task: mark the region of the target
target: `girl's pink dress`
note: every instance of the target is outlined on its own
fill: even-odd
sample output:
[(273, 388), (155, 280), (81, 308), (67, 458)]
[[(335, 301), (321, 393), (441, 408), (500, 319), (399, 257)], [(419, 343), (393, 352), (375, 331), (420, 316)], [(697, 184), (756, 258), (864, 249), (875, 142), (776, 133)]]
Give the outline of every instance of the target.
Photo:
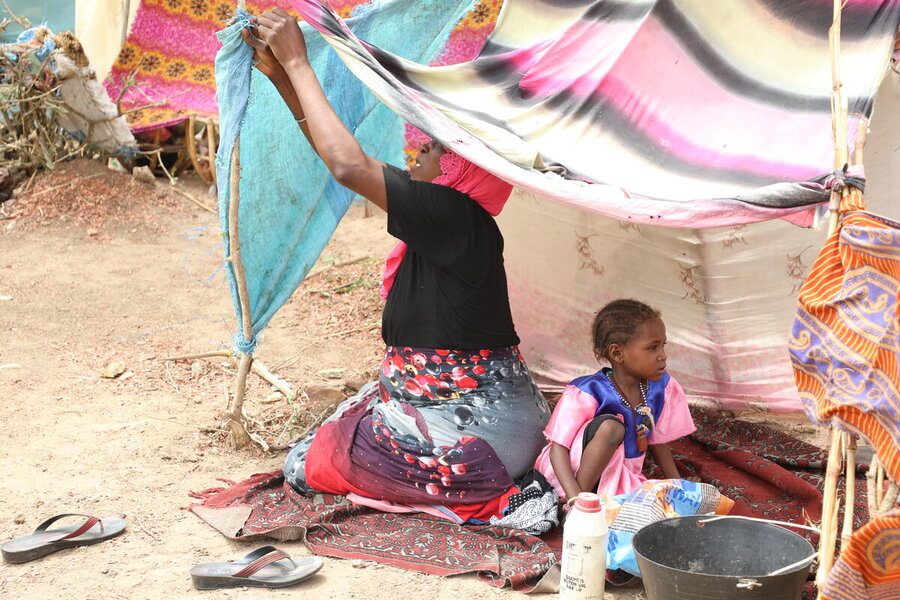
[[(547, 440), (569, 448), (572, 470), (577, 473), (582, 457), (584, 432), (590, 422), (598, 415), (612, 415), (624, 422), (626, 433), (624, 441), (617, 449), (602, 475), (596, 493), (614, 495), (627, 493), (641, 486), (647, 479), (641, 474), (646, 453), (638, 451), (634, 428), (634, 415), (630, 408), (624, 406), (608, 376), (608, 368), (594, 374), (573, 380), (562, 394), (544, 431)], [(695, 428), (688, 407), (684, 391), (675, 379), (666, 374), (660, 380), (648, 382), (648, 400), (656, 424), (648, 439), (650, 445), (667, 443), (694, 432)], [(535, 466), (555, 488), (561, 499), (565, 500), (566, 496), (553, 470), (550, 460), (550, 442), (537, 458)]]

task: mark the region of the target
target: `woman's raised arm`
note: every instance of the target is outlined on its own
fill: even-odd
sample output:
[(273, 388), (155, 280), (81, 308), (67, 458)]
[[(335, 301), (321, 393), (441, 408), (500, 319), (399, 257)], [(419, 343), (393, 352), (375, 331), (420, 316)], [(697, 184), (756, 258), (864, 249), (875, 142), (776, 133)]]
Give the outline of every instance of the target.
[[(304, 133), (328, 169), (340, 184), (365, 197), (385, 211), (387, 202), (383, 172), (383, 163), (365, 154), (358, 142), (336, 114), (328, 101), (308, 60), (305, 40), (296, 20), (281, 9), (276, 8), (256, 18), (260, 39), (254, 39), (249, 32), (244, 34), (244, 39), (254, 47), (262, 60), (267, 58), (260, 44), (264, 43), (283, 70), (291, 89), (282, 80), (279, 90), (297, 120), (306, 119), (301, 124)], [(278, 87), (280, 74), (271, 75), (262, 69)], [(293, 106), (292, 91), (296, 101)]]

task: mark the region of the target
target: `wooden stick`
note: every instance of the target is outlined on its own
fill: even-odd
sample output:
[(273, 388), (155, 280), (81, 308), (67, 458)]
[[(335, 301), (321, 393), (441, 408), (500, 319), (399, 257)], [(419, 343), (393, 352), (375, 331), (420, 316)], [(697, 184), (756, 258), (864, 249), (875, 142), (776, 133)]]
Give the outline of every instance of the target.
[(207, 211), (214, 214), (216, 213), (216, 210), (209, 206), (203, 203), (192, 195), (182, 190), (176, 185), (170, 186), (172, 190), (193, 202), (194, 204)]
[[(841, 0), (834, 0), (833, 11), (833, 23), (829, 31), (832, 78), (832, 89), (831, 100), (834, 153), (833, 169), (842, 169), (847, 161), (847, 152), (846, 128), (848, 109), (847, 100), (843, 93), (843, 86), (840, 76), (840, 45), (841, 23)], [(840, 201), (842, 196), (841, 191), (832, 190), (830, 204), (829, 235), (837, 228), (839, 213)]]
[(848, 543), (853, 532), (853, 522), (855, 503), (855, 489), (857, 438), (847, 433), (843, 433), (845, 446), (846, 464), (846, 481), (843, 525), (841, 537), (842, 548), (845, 548)]
[(377, 327), (381, 325), (381, 321), (377, 321), (366, 325), (355, 328), (340, 331), (328, 334), (322, 337), (325, 339), (340, 336), (351, 333), (369, 330)]
[[(153, 145), (157, 150), (161, 143), (161, 138), (162, 128), (156, 128), (153, 133)], [(160, 157), (158, 153), (154, 153), (150, 155), (150, 163), (149, 167), (151, 171), (154, 171), (158, 163), (161, 162)]]
[[(239, 230), (238, 222), (240, 198), (240, 136), (235, 141), (231, 159), (229, 211), (228, 216), (229, 242), (229, 259), (234, 270), (241, 312), (242, 335), (246, 341), (252, 340), (252, 318), (249, 307), (249, 295), (240, 251)], [(252, 364), (252, 355), (242, 354), (237, 373), (234, 396), (231, 400), (226, 416), (235, 447), (241, 448), (250, 443), (251, 439), (245, 427), (242, 406), (246, 389), (246, 380)]]
[[(837, 526), (836, 518), (837, 496), (837, 485), (841, 470), (841, 435), (833, 426), (830, 430), (831, 443), (827, 461), (826, 476), (823, 493), (822, 522), (822, 532), (820, 536), (816, 582), (820, 594), (833, 565), (836, 548)], [(847, 116), (847, 101), (843, 94), (840, 70), (841, 0), (833, 0), (833, 22), (829, 32), (829, 40), (832, 76), (832, 90), (831, 101), (834, 150), (833, 169), (842, 169), (847, 160), (846, 126)], [(828, 232), (829, 236), (837, 230), (839, 222), (839, 212), (843, 191), (832, 190), (829, 205), (830, 215)]]
[(231, 350), (216, 350), (218, 351), (213, 351), (201, 353), (160, 358), (159, 361), (180, 361), (198, 359), (216, 357), (231, 357), (235, 352)]
[(885, 514), (890, 511), (894, 510), (895, 506), (900, 495), (900, 487), (897, 482), (889, 481), (889, 487), (885, 492), (882, 504), (879, 508), (878, 513), (880, 515)]
[(305, 351), (319, 342), (313, 342), (303, 347), (297, 352), (286, 359), (274, 367), (274, 372), (278, 372), (287, 367), (292, 365), (298, 361), (303, 353)]
[[(207, 185), (212, 184), (212, 179), (205, 176), (200, 169), (195, 136), (196, 118), (193, 114), (189, 116), (186, 134), (186, 144), (188, 155), (196, 172), (203, 182)], [(210, 165), (210, 168), (214, 168), (214, 165)]]
[[(843, 432), (846, 471), (844, 511), (844, 517), (841, 538), (841, 544), (842, 548), (846, 547), (853, 532), (853, 522), (855, 507), (855, 489), (857, 438), (851, 434)], [(860, 117), (857, 123), (857, 130), (851, 162), (855, 165), (861, 165), (863, 161), (863, 153), (868, 125), (868, 120), (864, 117)], [(854, 188), (850, 192), (856, 196), (861, 193), (858, 189)]]
[(876, 474), (880, 465), (880, 460), (876, 452), (870, 463), (866, 476), (867, 482), (867, 500), (870, 518), (876, 516), (879, 512), (879, 506), (876, 502)]
[(233, 445), (239, 449), (244, 447), (250, 443), (251, 439), (244, 424), (242, 407), (246, 390), (246, 380), (253, 360), (251, 355), (246, 354), (242, 354), (236, 377), (235, 386), (235, 390), (228, 413), (226, 415)]
[(876, 506), (880, 508), (884, 498), (884, 485), (885, 473), (883, 465), (880, 461), (876, 469), (875, 494), (875, 500)]
[(823, 587), (826, 579), (833, 565), (836, 547), (837, 526), (836, 519), (837, 482), (841, 472), (841, 446), (842, 436), (838, 430), (830, 428), (831, 444), (828, 458), (823, 498), (821, 533), (819, 545), (819, 565), (816, 580), (816, 585), (820, 591)]
[(291, 389), (290, 384), (270, 371), (268, 367), (260, 361), (256, 360), (252, 363), (251, 370), (277, 389), (283, 394), (288, 401), (293, 401), (296, 395)]
[(857, 126), (857, 133), (852, 156), (852, 164), (857, 165), (863, 164), (863, 153), (867, 138), (867, 134), (869, 121), (866, 117), (860, 117)]
[(214, 131), (214, 123), (212, 119), (206, 120), (208, 147), (208, 158), (210, 166), (212, 181), (217, 184), (217, 175), (215, 166), (216, 164), (215, 158), (216, 154), (216, 135)]

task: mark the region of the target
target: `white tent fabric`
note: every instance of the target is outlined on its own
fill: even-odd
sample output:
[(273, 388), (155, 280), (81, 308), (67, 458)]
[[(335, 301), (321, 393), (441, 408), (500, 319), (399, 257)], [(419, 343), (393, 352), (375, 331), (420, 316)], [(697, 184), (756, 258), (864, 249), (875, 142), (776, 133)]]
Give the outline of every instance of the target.
[[(673, 229), (622, 222), (554, 203), (519, 190), (498, 219), (506, 241), (505, 252), (513, 314), (522, 343), (520, 347), (534, 373), (550, 388), (598, 368), (591, 348), (590, 325), (594, 313), (609, 299), (632, 296), (660, 309), (668, 328), (670, 370), (695, 402), (717, 408), (792, 412), (801, 410), (787, 351), (787, 340), (800, 287), (825, 238), (825, 226), (806, 230), (780, 220), (735, 227), (704, 229)], [(889, 75), (880, 88), (866, 151), (869, 208), (889, 216), (900, 217), (900, 76)]]
[(127, 36), (128, 29), (133, 21), (139, 4), (139, 0), (75, 0), (75, 34), (82, 44), (99, 80), (103, 80), (109, 72)]

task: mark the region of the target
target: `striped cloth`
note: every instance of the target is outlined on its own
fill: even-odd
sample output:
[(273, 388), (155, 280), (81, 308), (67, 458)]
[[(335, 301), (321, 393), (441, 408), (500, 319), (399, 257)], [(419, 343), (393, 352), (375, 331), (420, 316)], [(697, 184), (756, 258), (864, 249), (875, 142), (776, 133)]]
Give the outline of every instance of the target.
[(790, 352), (798, 390), (805, 409), (813, 421), (832, 424), (869, 439), (894, 481), (900, 479), (900, 374), (897, 369), (900, 349), (900, 329), (898, 323), (900, 284), (900, 223), (864, 211), (861, 195), (855, 192), (846, 197), (841, 209), (844, 214), (837, 230), (828, 238), (800, 292), (799, 303), (790, 338)]
[[(793, 215), (809, 224), (809, 206), (826, 200), (827, 191), (802, 183), (830, 173), (832, 157), (828, 31), (832, 18), (832, 3), (817, 1), (786, 4), (775, 0), (602, 0), (563, 3), (556, 0), (506, 0), (485, 48), (477, 59), (449, 67), (431, 68), (402, 59), (355, 36), (326, 0), (289, 0), (309, 24), (319, 30), (358, 78), (402, 118), (437, 138), (455, 152), (521, 188), (559, 202), (631, 222), (695, 228), (734, 225)], [(852, 144), (859, 116), (870, 116), (874, 97), (890, 57), (900, 16), (900, 3), (893, 0), (849, 0), (844, 5), (841, 54), (843, 83), (851, 114), (848, 130)], [(583, 183), (553, 176), (542, 171), (555, 164)]]
[(900, 511), (893, 514), (875, 518), (852, 535), (849, 544), (842, 551), (840, 557), (831, 571), (819, 596), (819, 600), (895, 600), (900, 597)]

